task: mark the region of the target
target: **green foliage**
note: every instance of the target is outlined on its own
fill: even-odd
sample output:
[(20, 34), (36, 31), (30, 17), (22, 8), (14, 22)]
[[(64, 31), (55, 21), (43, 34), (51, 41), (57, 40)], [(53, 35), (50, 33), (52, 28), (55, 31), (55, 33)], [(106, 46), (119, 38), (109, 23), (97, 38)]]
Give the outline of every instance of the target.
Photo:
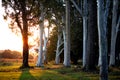
[[(74, 21), (72, 25), (71, 23), (71, 60), (74, 61), (72, 62), (76, 64), (78, 60), (78, 59), (82, 58), (82, 20), (80, 24), (80, 22), (77, 18), (77, 21), (76, 19), (72, 20)], [(47, 52), (48, 56), (47, 54), (48, 62), (50, 60), (54, 60), (55, 56), (56, 51), (55, 53), (57, 42), (57, 35), (58, 35), (57, 31), (57, 27), (54, 27), (53, 31), (51, 33), (49, 41), (48, 50)], [(61, 55), (61, 59), (63, 56), (64, 55)]]
[(81, 35), (83, 35), (82, 28), (82, 20), (81, 22), (78, 18), (77, 20), (75, 19), (71, 20), (73, 21), (73, 24), (71, 26), (71, 35), (70, 33), (71, 37), (71, 59), (75, 65), (76, 64), (77, 64), (78, 59), (82, 58), (82, 44), (83, 46), (82, 40), (83, 36)]
[(57, 42), (57, 27), (54, 27), (54, 28), (51, 33), (50, 36), (48, 45), (47, 50), (47, 57), (48, 61), (54, 60), (55, 56), (56, 51), (55, 53)]

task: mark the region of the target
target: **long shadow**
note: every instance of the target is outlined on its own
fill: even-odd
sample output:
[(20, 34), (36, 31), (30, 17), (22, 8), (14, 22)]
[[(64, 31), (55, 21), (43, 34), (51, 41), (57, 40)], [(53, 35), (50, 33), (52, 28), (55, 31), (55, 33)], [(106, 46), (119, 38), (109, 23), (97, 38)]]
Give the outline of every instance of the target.
[(34, 76), (32, 76), (31, 72), (30, 74), (30, 69), (23, 69), (20, 77), (19, 80), (36, 80)]

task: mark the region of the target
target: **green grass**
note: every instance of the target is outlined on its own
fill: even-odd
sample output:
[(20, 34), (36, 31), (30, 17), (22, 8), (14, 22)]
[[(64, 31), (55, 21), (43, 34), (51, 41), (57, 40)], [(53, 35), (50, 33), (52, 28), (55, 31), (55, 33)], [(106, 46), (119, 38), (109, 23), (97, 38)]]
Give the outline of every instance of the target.
[[(21, 63), (14, 63), (12, 64), (8, 63), (4, 64), (6, 63), (0, 63), (0, 80), (99, 80), (99, 74), (97, 73), (84, 72), (80, 69), (78, 69), (73, 66), (70, 68), (66, 68), (61, 65), (50, 65), (52, 64), (47, 65), (44, 67), (40, 68), (36, 67), (29, 69), (22, 69), (22, 70), (18, 68), (21, 66)], [(120, 80), (120, 70), (113, 70), (113, 71), (109, 73), (109, 80)], [(31, 66), (34, 66), (34, 64), (31, 64)]]

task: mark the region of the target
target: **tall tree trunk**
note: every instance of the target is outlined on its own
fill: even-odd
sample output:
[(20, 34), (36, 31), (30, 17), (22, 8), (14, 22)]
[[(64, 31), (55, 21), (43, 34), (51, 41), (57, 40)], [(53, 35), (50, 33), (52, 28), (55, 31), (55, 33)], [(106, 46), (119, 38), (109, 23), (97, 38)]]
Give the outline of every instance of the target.
[(45, 36), (46, 34), (44, 30), (44, 44), (43, 55), (43, 59), (44, 59), (43, 63), (47, 64), (47, 45), (49, 38), (49, 27), (48, 29), (48, 33), (47, 37)]
[[(60, 55), (64, 49), (61, 49), (61, 45), (62, 46), (64, 42), (63, 43), (62, 35), (64, 38), (63, 34), (64, 30), (63, 29), (63, 25), (58, 24), (61, 22), (57, 21), (56, 21), (58, 28), (58, 36), (57, 47), (56, 52), (55, 63), (58, 64), (60, 63)], [(64, 17), (62, 15), (61, 19), (62, 17), (62, 23), (65, 23)], [(62, 33), (62, 31), (63, 31), (63, 32)]]
[(44, 40), (44, 44), (43, 51), (43, 63), (47, 64), (47, 56), (46, 58), (47, 54), (47, 38), (45, 36)]
[(87, 34), (88, 32), (87, 37), (87, 48), (86, 55), (87, 53), (86, 57), (87, 59), (86, 60), (86, 64), (85, 69), (86, 71), (90, 71), (95, 70), (95, 61), (97, 60), (92, 60), (96, 58), (96, 50), (95, 49), (96, 47), (95, 42), (96, 44), (97, 34), (97, 11), (96, 7), (97, 9), (96, 0), (91, 0), (93, 1), (88, 1), (88, 23)]
[(110, 61), (109, 66), (114, 66), (115, 64), (115, 48), (117, 36), (117, 31), (116, 33), (117, 29), (117, 17), (118, 7), (119, 1), (117, 0), (113, 0), (113, 9), (112, 22), (112, 31), (111, 40), (111, 44), (110, 57)]
[[(98, 26), (99, 40), (99, 53), (101, 58), (99, 59), (101, 59), (100, 72), (100, 80), (108, 80), (108, 71), (107, 56), (107, 33), (106, 35), (107, 30), (107, 26), (105, 25), (107, 25), (106, 21), (107, 19), (105, 18), (109, 17), (105, 15), (105, 9), (104, 4), (104, 0), (97, 0), (98, 6), (97, 10), (98, 8)], [(106, 4), (107, 6), (107, 3)]]
[(44, 21), (43, 23), (44, 17), (43, 10), (43, 6), (44, 5), (40, 4), (41, 10), (41, 14), (40, 23), (41, 21), (40, 26), (40, 45), (38, 57), (37, 65), (35, 66), (41, 67), (39, 66), (43, 66), (43, 37), (44, 25)]
[(59, 47), (58, 47), (60, 43), (59, 34), (58, 35), (58, 39), (57, 44), (56, 55), (55, 60), (55, 64), (59, 64), (60, 62), (60, 58), (58, 54), (59, 52)]
[(57, 55), (59, 52), (59, 47), (58, 47), (60, 42), (59, 37), (58, 35), (57, 47), (56, 52), (55, 63), (58, 64), (60, 63), (60, 59), (59, 55)]
[(23, 28), (22, 36), (23, 42), (23, 61), (22, 68), (26, 68), (29, 67), (28, 62), (29, 51), (28, 42), (28, 25), (26, 17), (27, 19), (26, 15), (28, 14), (26, 14), (25, 5), (25, 1), (23, 1), (22, 4), (23, 5), (22, 8), (22, 13), (24, 14), (22, 14)]
[(88, 30), (87, 32), (88, 25), (88, 21), (87, 16), (88, 12), (87, 7), (87, 0), (84, 0), (83, 9), (83, 68), (85, 68), (86, 64), (87, 54), (86, 50), (87, 52), (87, 34)]
[(58, 64), (60, 63), (60, 48), (62, 44), (62, 32), (60, 26), (58, 26), (58, 38), (57, 45), (56, 54), (55, 63)]
[(70, 65), (70, 4), (69, 0), (66, 0), (66, 24), (65, 35), (67, 37), (63, 40), (65, 40), (64, 47), (64, 66), (69, 67)]

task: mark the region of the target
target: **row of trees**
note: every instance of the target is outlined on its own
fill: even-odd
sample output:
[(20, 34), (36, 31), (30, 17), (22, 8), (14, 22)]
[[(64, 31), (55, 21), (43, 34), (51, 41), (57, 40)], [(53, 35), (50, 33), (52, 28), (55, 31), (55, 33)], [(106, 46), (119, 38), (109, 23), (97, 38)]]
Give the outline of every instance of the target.
[[(3, 0), (3, 6), (5, 9), (6, 14), (5, 16), (6, 20), (8, 17), (12, 18), (12, 27), (18, 27), (20, 30), (23, 40), (23, 63), (22, 67), (29, 67), (28, 62), (29, 49), (28, 42), (28, 27), (37, 26), (39, 25), (40, 31), (40, 47), (38, 57), (37, 66), (43, 66), (43, 63), (46, 62), (46, 54), (47, 50), (46, 45), (49, 44), (47, 49), (49, 49), (53, 46), (49, 45), (52, 44), (51, 41), (48, 41), (48, 38), (53, 36), (45, 37), (43, 40), (44, 32), (44, 21), (46, 18), (49, 22), (49, 24), (48, 29), (51, 25), (55, 24), (57, 28), (58, 31), (57, 36), (58, 34), (56, 49), (56, 55), (55, 60), (56, 64), (59, 64), (60, 60), (60, 54), (64, 52), (64, 58), (63, 62), (64, 66), (69, 67), (71, 63), (70, 54), (70, 52), (74, 54), (79, 53), (74, 51), (78, 50), (79, 52), (79, 49), (75, 49), (71, 43), (74, 43), (69, 40), (73, 40), (73, 36), (70, 36), (71, 32), (70, 32), (73, 27), (73, 30), (75, 25), (72, 24), (80, 24), (76, 26), (81, 28), (83, 24), (83, 33), (80, 32), (80, 34), (83, 34), (83, 46), (81, 45), (83, 49), (83, 58), (83, 69), (86, 71), (95, 70), (96, 66), (96, 61), (98, 61), (98, 65), (100, 66), (100, 70), (101, 80), (107, 80), (108, 78), (108, 57), (110, 57), (109, 65), (112, 66), (119, 64), (120, 60), (119, 48), (118, 43), (119, 45), (119, 36), (120, 16), (119, 12), (120, 7), (120, 3), (119, 0), (90, 0), (92, 1), (86, 0), (48, 0)], [(78, 57), (81, 54), (77, 54)], [(78, 40), (81, 38), (80, 36)], [(79, 44), (81, 43), (76, 43)], [(99, 52), (99, 57), (98, 55)], [(95, 59), (97, 60), (92, 60)]]
[[(105, 0), (107, 1), (101, 0), (94, 0), (90, 1), (84, 0), (82, 1), (78, 0), (76, 1), (70, 0), (71, 2), (70, 4), (72, 9), (69, 10), (74, 12), (73, 7), (80, 13), (78, 14), (76, 13), (77, 16), (80, 14), (83, 20), (83, 66), (84, 70), (88, 71), (95, 70), (96, 66), (96, 62), (97, 58), (96, 56), (100, 57), (99, 58), (98, 61), (98, 66), (100, 66), (100, 70), (101, 80), (107, 80), (108, 78), (108, 64), (109, 62), (109, 66), (114, 66), (119, 65), (120, 60), (119, 58), (120, 56), (118, 48), (119, 48), (119, 28), (120, 24), (119, 19), (120, 14), (119, 13), (120, 6), (119, 4), (120, 2), (117, 0), (109, 1), (111, 0)], [(60, 42), (61, 38), (59, 33), (58, 36), (58, 43), (57, 50), (58, 50), (58, 46), (61, 50), (57, 51), (56, 56), (56, 64), (58, 64), (59, 59), (58, 57), (63, 49), (60, 47), (62, 43)], [(64, 53), (64, 57), (69, 57), (69, 54), (65, 55), (65, 51)], [(64, 33), (63, 31), (63, 33), (63, 38), (65, 42)], [(99, 56), (98, 55), (97, 52), (99, 50)], [(71, 26), (72, 24), (72, 19), (71, 21)], [(65, 44), (64, 42), (64, 48), (65, 46), (66, 42)], [(66, 22), (66, 26), (67, 28), (67, 24)], [(65, 29), (61, 30), (64, 31), (64, 30)], [(59, 29), (58, 32), (60, 32)], [(66, 6), (67, 8), (67, 3)], [(68, 21), (70, 20), (65, 20)], [(71, 34), (66, 34), (69, 35)], [(65, 47), (64, 50), (66, 49)], [(67, 65), (68, 66), (71, 64)], [(67, 12), (65, 13), (67, 14)], [(67, 17), (67, 15), (65, 16)], [(73, 17), (72, 15), (71, 17)], [(80, 17), (76, 17), (78, 18)], [(111, 23), (112, 21), (112, 25)], [(114, 39), (113, 37), (114, 35)], [(98, 40), (99, 38), (99, 42)], [(114, 43), (114, 47), (113, 45)], [(74, 16), (75, 18), (75, 15)], [(99, 49), (98, 48), (99, 46)], [(96, 60), (93, 60), (94, 59)]]
[[(41, 25), (40, 28), (41, 38), (43, 34), (42, 35), (43, 31), (42, 33), (43, 22), (43, 18), (45, 13), (43, 11), (44, 8), (42, 8), (42, 4), (46, 1), (42, 0), (44, 1), (34, 0), (8, 0), (10, 1), (6, 0), (2, 0), (3, 6), (5, 10), (6, 15), (5, 13), (4, 17), (6, 20), (10, 18), (11, 18), (11, 21), (10, 26), (12, 30), (13, 28), (16, 32), (16, 30), (21, 33), (23, 42), (23, 62), (22, 67), (24, 68), (29, 67), (28, 60), (29, 50), (28, 37), (30, 32), (29, 30), (30, 28), (36, 26), (37, 28), (39, 24)], [(43, 40), (40, 40), (40, 45), (42, 41)], [(39, 65), (40, 63), (38, 59), (38, 61)], [(40, 53), (41, 55), (41, 51), (40, 49)], [(38, 63), (37, 65), (39, 66)], [(41, 58), (37, 58), (39, 59)]]

